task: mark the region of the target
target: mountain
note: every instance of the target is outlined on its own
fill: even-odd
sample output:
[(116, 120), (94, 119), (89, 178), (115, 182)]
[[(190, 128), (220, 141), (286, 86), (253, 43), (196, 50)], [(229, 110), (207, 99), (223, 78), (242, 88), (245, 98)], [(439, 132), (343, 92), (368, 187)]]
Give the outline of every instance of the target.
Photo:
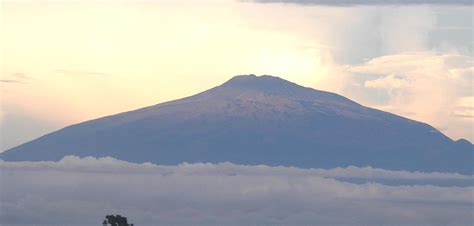
[(257, 164), (293, 166), (308, 168), (323, 168), (352, 166), (367, 166), (395, 170), (456, 172), (466, 174), (472, 174), (474, 149), (472, 144), (465, 140), (455, 142), (429, 125), (392, 114), (363, 106), (340, 95), (300, 86), (277, 77), (267, 76), (244, 75), (235, 77), (221, 85), (193, 96), (132, 111), (88, 121), (67, 127), (6, 151), (0, 157), (7, 161), (21, 161), (58, 160), (67, 155), (104, 157), (108, 156), (133, 162), (151, 162), (161, 164), (176, 164), (184, 162), (229, 162), (252, 165)]

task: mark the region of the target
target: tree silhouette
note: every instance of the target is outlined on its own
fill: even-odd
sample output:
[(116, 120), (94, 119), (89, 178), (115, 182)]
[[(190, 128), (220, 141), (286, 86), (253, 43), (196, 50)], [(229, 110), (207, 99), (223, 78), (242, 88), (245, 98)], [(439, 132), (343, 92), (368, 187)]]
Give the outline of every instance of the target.
[(127, 218), (120, 215), (108, 215), (104, 218), (106, 218), (106, 220), (104, 220), (103, 225), (107, 225), (107, 223), (111, 225), (112, 226), (133, 226), (133, 224), (128, 224)]

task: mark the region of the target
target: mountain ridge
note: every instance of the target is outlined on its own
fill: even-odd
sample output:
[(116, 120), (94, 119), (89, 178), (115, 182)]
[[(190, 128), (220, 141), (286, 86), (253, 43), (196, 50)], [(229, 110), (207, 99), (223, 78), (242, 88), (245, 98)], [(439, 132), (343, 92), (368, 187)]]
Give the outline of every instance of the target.
[(472, 174), (472, 158), (473, 148), (462, 141), (454, 141), (429, 125), (389, 113), (363, 106), (345, 97), (332, 93), (300, 86), (277, 77), (269, 76), (242, 75), (236, 76), (224, 83), (201, 93), (180, 99), (88, 121), (67, 127), (6, 151), (0, 155), (0, 158), (11, 161), (28, 160), (58, 160), (66, 155), (91, 156), (100, 157), (109, 156), (128, 161), (139, 162), (149, 161), (162, 164), (175, 164), (183, 162), (217, 162), (228, 161), (236, 163), (251, 164), (283, 165), (305, 167), (368, 166), (384, 168), (429, 171), (445, 171)]

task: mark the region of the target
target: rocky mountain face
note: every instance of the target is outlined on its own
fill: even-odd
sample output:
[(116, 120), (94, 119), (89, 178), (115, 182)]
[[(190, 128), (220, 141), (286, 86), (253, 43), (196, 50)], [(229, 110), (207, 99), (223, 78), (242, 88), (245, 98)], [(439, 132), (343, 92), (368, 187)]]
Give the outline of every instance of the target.
[(58, 160), (68, 155), (104, 157), (108, 156), (132, 162), (151, 162), (161, 164), (176, 164), (184, 162), (229, 162), (252, 165), (257, 164), (291, 166), (309, 168), (326, 168), (350, 166), (367, 166), (395, 170), (455, 172), (472, 175), (474, 147), (467, 140), (453, 141), (429, 125), (392, 114), (363, 106), (342, 96), (336, 94), (303, 87), (276, 77), (266, 76), (245, 75), (235, 77), (221, 85), (193, 96), (136, 110), (89, 121), (67, 127), (6, 151), (0, 157), (7, 161), (21, 161)]

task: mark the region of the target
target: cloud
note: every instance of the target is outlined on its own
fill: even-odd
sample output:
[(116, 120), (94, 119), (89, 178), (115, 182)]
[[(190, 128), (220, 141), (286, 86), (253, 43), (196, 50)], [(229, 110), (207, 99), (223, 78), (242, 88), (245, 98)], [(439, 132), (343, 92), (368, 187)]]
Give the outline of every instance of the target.
[(447, 5), (471, 5), (473, 4), (471, 0), (253, 0), (253, 2), (264, 3), (289, 3), (307, 5), (319, 5), (342, 6), (367, 5), (419, 5), (424, 4)]
[(452, 114), (456, 117), (474, 118), (474, 96), (469, 96), (467, 97), (462, 97), (457, 100), (453, 112), (452, 110)]
[(358, 184), (341, 181), (338, 177), (371, 177), (425, 179), (429, 178), (448, 179), (454, 178), (472, 180), (471, 177), (454, 174), (401, 172), (369, 168), (310, 169), (309, 170), (287, 167), (245, 166), (228, 163), (214, 164), (183, 164), (176, 166), (161, 166), (148, 163), (142, 164), (135, 164), (108, 158), (89, 158), (67, 157), (59, 162), (0, 162), (1, 183), (0, 204), (0, 224), (52, 224), (97, 223), (107, 214), (116, 213), (125, 215), (136, 224), (168, 225), (173, 224), (187, 225), (258, 224), (279, 224), (302, 225), (314, 224), (387, 225), (391, 224), (416, 225), (468, 225), (474, 220), (471, 213), (474, 202), (472, 198), (473, 187), (441, 187), (434, 185), (410, 185), (390, 186), (379, 183), (367, 182)]
[(0, 82), (3, 83), (21, 83), (23, 82), (19, 80), (9, 79), (1, 79)]
[(16, 72), (17, 73), (13, 73), (11, 76), (16, 78), (24, 80), (28, 80), (32, 79), (31, 77), (24, 73)]
[(77, 171), (99, 173), (114, 173), (118, 170), (122, 170), (126, 173), (159, 173), (165, 175), (172, 173), (176, 173), (186, 175), (232, 175), (236, 174), (250, 176), (270, 175), (279, 176), (313, 176), (335, 178), (354, 178), (377, 179), (410, 179), (414, 180), (433, 179), (462, 179), (466, 180), (473, 179), (471, 176), (452, 173), (430, 172), (432, 173), (401, 171), (394, 171), (368, 167), (354, 167), (326, 169), (304, 169), (293, 167), (283, 167), (285, 166), (272, 167), (264, 165), (253, 166), (233, 164), (228, 162), (216, 164), (206, 163), (197, 163), (193, 164), (185, 163), (175, 166), (156, 165), (151, 163), (137, 164), (115, 159), (110, 157), (99, 158), (89, 157), (82, 158), (74, 156), (67, 156), (58, 162), (1, 162), (1, 167), (5, 169), (50, 170), (61, 170), (77, 172)]
[(346, 86), (346, 90), (350, 90), (352, 97), (357, 96), (362, 103), (421, 121), (426, 122), (438, 128), (445, 128), (448, 135), (455, 138), (467, 138), (474, 141), (471, 127), (465, 125), (473, 122), (467, 121), (471, 119), (473, 105), (471, 99), (473, 95), (472, 87), (473, 81), (473, 71), (474, 59), (470, 56), (455, 54), (439, 54), (435, 52), (420, 52), (404, 53), (380, 56), (369, 60), (362, 64), (348, 65), (344, 67), (346, 81), (342, 80)]
[(409, 86), (409, 82), (400, 77), (397, 76), (393, 74), (391, 74), (387, 76), (382, 78), (378, 78), (373, 80), (366, 81), (364, 84), (365, 87), (373, 88), (392, 89), (396, 89), (403, 88)]
[(0, 79), (0, 83), (3, 84), (23, 84), (29, 82), (27, 81), (32, 79), (32, 78), (23, 73), (12, 73), (11, 75), (4, 79)]
[(54, 73), (61, 75), (78, 76), (84, 75), (89, 76), (106, 76), (110, 75), (105, 73), (99, 72), (87, 71), (73, 70), (57, 69), (53, 71), (55, 72)]

